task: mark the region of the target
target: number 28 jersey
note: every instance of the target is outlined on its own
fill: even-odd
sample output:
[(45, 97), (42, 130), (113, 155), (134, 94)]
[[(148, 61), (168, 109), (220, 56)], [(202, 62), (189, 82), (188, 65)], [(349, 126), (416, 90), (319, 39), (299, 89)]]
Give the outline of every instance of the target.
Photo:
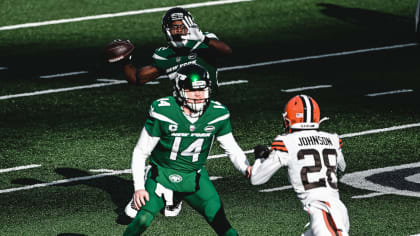
[(184, 172), (193, 172), (201, 169), (206, 161), (215, 137), (224, 135), (232, 132), (230, 121), (230, 115), (228, 109), (218, 102), (211, 100), (208, 108), (196, 122), (192, 123), (186, 118), (174, 97), (171, 96), (159, 99), (153, 102), (150, 109), (148, 118), (145, 124), (145, 128), (151, 137), (160, 137), (159, 142), (153, 150), (150, 158), (151, 162), (162, 167)]
[(341, 149), (341, 141), (337, 134), (332, 134), (314, 130), (306, 130), (304, 131), (296, 131), (289, 134), (282, 135), (278, 135), (274, 140), (271, 147), (271, 152), (268, 158), (259, 166), (254, 166), (251, 180), (260, 183), (267, 181), (280, 167), (287, 166), (289, 181), (303, 204), (309, 201), (316, 200), (324, 200), (329, 197), (339, 198), (337, 182), (337, 167), (343, 172), (346, 164)]

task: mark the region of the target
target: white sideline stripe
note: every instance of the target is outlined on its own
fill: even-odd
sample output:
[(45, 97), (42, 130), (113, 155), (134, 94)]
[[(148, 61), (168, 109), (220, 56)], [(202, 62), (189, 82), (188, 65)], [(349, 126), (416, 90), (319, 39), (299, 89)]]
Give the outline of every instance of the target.
[(403, 129), (418, 127), (420, 127), (420, 123), (413, 123), (415, 124), (411, 124), (396, 126), (381, 129), (377, 129), (365, 131), (354, 133), (340, 135), (340, 138), (345, 138), (359, 136), (370, 134), (386, 132), (391, 131)]
[(0, 173), (4, 173), (8, 172), (21, 170), (26, 169), (41, 167), (41, 165), (37, 164), (32, 164), (30, 165), (21, 166), (10, 168), (4, 169), (0, 169)]
[[(175, 6), (169, 6), (171, 7), (166, 7), (147, 9), (140, 10), (134, 11), (130, 11), (117, 13), (113, 13), (97, 15), (82, 17), (63, 19), (47, 21), (40, 22), (36, 22), (14, 25), (4, 26), (0, 27), (0, 31), (18, 29), (23, 28), (36, 27), (48, 25), (61, 24), (65, 23), (85, 21), (92, 20), (109, 18), (125, 16), (134, 15), (166, 11)], [(208, 2), (196, 3), (182, 5), (178, 5), (178, 7), (189, 8), (194, 8), (208, 6), (227, 4), (234, 3), (254, 1), (252, 0), (223, 0), (221, 1), (212, 1)]]
[(400, 90), (397, 90), (385, 92), (377, 93), (373, 93), (365, 95), (366, 96), (372, 97), (377, 96), (387, 95), (392, 94), (405, 93), (409, 92), (413, 92), (413, 90), (411, 89), (404, 89)]
[(218, 83), (218, 86), (232, 85), (237, 84), (248, 83), (248, 80), (237, 80), (235, 81), (230, 81), (222, 82)]
[(7, 70), (9, 68), (7, 67), (0, 67), (0, 70)]
[(246, 65), (242, 65), (227, 67), (220, 68), (217, 70), (222, 71), (226, 71), (244, 69), (263, 66), (293, 62), (308, 60), (325, 58), (330, 57), (342, 56), (346, 55), (359, 54), (369, 52), (370, 52), (395, 49), (399, 48), (410, 47), (418, 45), (417, 43), (409, 43), (405, 44), (401, 44), (381, 47), (374, 48), (364, 49), (349, 51), (333, 53), (311, 56), (301, 57), (289, 59), (284, 59), (252, 64)]
[(79, 71), (77, 72), (72, 72), (64, 73), (49, 75), (45, 75), (39, 77), (41, 78), (53, 78), (62, 77), (74, 75), (85, 74), (89, 72), (87, 71)]
[(66, 88), (45, 90), (19, 94), (11, 95), (0, 96), (0, 100), (4, 100), (8, 99), (21, 97), (32, 96), (47, 94), (54, 93), (70, 91), (77, 90), (94, 88), (108, 86), (119, 84), (129, 83), (128, 82), (124, 80), (114, 80), (113, 82), (109, 83), (101, 83), (88, 85), (72, 87)]
[(320, 85), (316, 86), (311, 86), (298, 88), (288, 89), (283, 89), (280, 91), (285, 92), (294, 92), (307, 90), (311, 90), (321, 88), (328, 88), (333, 86), (331, 85)]
[(72, 178), (55, 181), (47, 183), (44, 183), (26, 186), (15, 188), (0, 190), (0, 193), (6, 193), (23, 190), (27, 190), (35, 188), (43, 187), (61, 184), (73, 182), (78, 181), (87, 180), (96, 178), (100, 178), (108, 176), (118, 175), (121, 174), (130, 173), (132, 169), (126, 169), (128, 170), (116, 171), (109, 173), (105, 173), (96, 175), (79, 177)]
[(287, 186), (278, 187), (274, 188), (266, 189), (259, 190), (259, 192), (269, 192), (280, 191), (290, 189), (292, 189), (292, 186), (291, 185), (287, 185)]
[[(65, 183), (90, 179), (122, 174), (127, 173), (131, 173), (131, 169), (127, 169), (120, 171), (115, 171), (98, 175), (81, 177), (66, 179), (58, 181), (54, 181), (49, 183), (38, 184), (26, 186), (18, 188), (15, 188), (0, 190), (0, 193), (5, 193), (36, 188)], [(396, 126), (392, 127), (383, 129), (371, 130), (375, 133), (407, 128), (416, 127), (420, 126), (420, 122), (415, 124)], [(345, 134), (340, 136), (341, 138), (359, 136), (373, 133), (371, 131), (366, 131), (350, 134)], [(225, 154), (220, 154), (218, 155), (213, 155), (208, 157), (208, 159), (214, 159), (228, 156)], [(253, 149), (245, 151), (246, 154), (253, 153)], [(283, 186), (278, 188), (284, 188), (288, 186)]]

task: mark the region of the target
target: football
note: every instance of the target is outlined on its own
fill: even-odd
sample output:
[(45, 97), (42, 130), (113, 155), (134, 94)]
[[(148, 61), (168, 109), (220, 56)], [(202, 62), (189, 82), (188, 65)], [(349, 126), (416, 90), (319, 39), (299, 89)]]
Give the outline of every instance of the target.
[(116, 39), (118, 40), (114, 40), (108, 44), (105, 48), (105, 54), (106, 60), (110, 63), (112, 63), (120, 61), (130, 56), (134, 49), (134, 45), (129, 41), (131, 40), (126, 40)]

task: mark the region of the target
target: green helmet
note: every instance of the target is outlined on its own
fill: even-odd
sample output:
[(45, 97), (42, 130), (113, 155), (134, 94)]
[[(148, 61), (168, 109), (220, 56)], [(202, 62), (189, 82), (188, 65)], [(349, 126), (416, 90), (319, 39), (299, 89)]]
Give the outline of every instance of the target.
[[(193, 114), (192, 116), (201, 116), (207, 108), (209, 104), (210, 100), (211, 88), (211, 82), (210, 77), (208, 71), (201, 66), (197, 64), (192, 64), (181, 67), (176, 73), (174, 88), (174, 95), (180, 105), (188, 108)], [(193, 94), (194, 96), (187, 97), (193, 91), (200, 95)], [(203, 91), (198, 93), (195, 91)]]

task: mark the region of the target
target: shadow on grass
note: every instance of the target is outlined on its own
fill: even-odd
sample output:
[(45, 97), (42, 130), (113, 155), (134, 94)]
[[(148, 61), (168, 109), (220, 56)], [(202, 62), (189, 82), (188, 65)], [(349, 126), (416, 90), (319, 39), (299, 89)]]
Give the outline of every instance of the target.
[[(132, 196), (133, 185), (132, 181), (128, 181), (119, 177), (115, 176), (108, 176), (106, 177), (93, 179), (63, 184), (65, 186), (71, 186), (75, 185), (84, 184), (88, 186), (96, 188), (101, 189), (106, 192), (110, 195), (112, 202), (118, 207), (114, 210), (117, 214), (116, 223), (126, 225), (130, 223), (131, 219), (125, 215), (124, 210), (125, 206), (129, 201)], [(55, 171), (66, 178), (75, 178), (80, 177), (89, 176), (92, 175), (88, 172), (77, 169), (71, 168), (57, 168)]]

